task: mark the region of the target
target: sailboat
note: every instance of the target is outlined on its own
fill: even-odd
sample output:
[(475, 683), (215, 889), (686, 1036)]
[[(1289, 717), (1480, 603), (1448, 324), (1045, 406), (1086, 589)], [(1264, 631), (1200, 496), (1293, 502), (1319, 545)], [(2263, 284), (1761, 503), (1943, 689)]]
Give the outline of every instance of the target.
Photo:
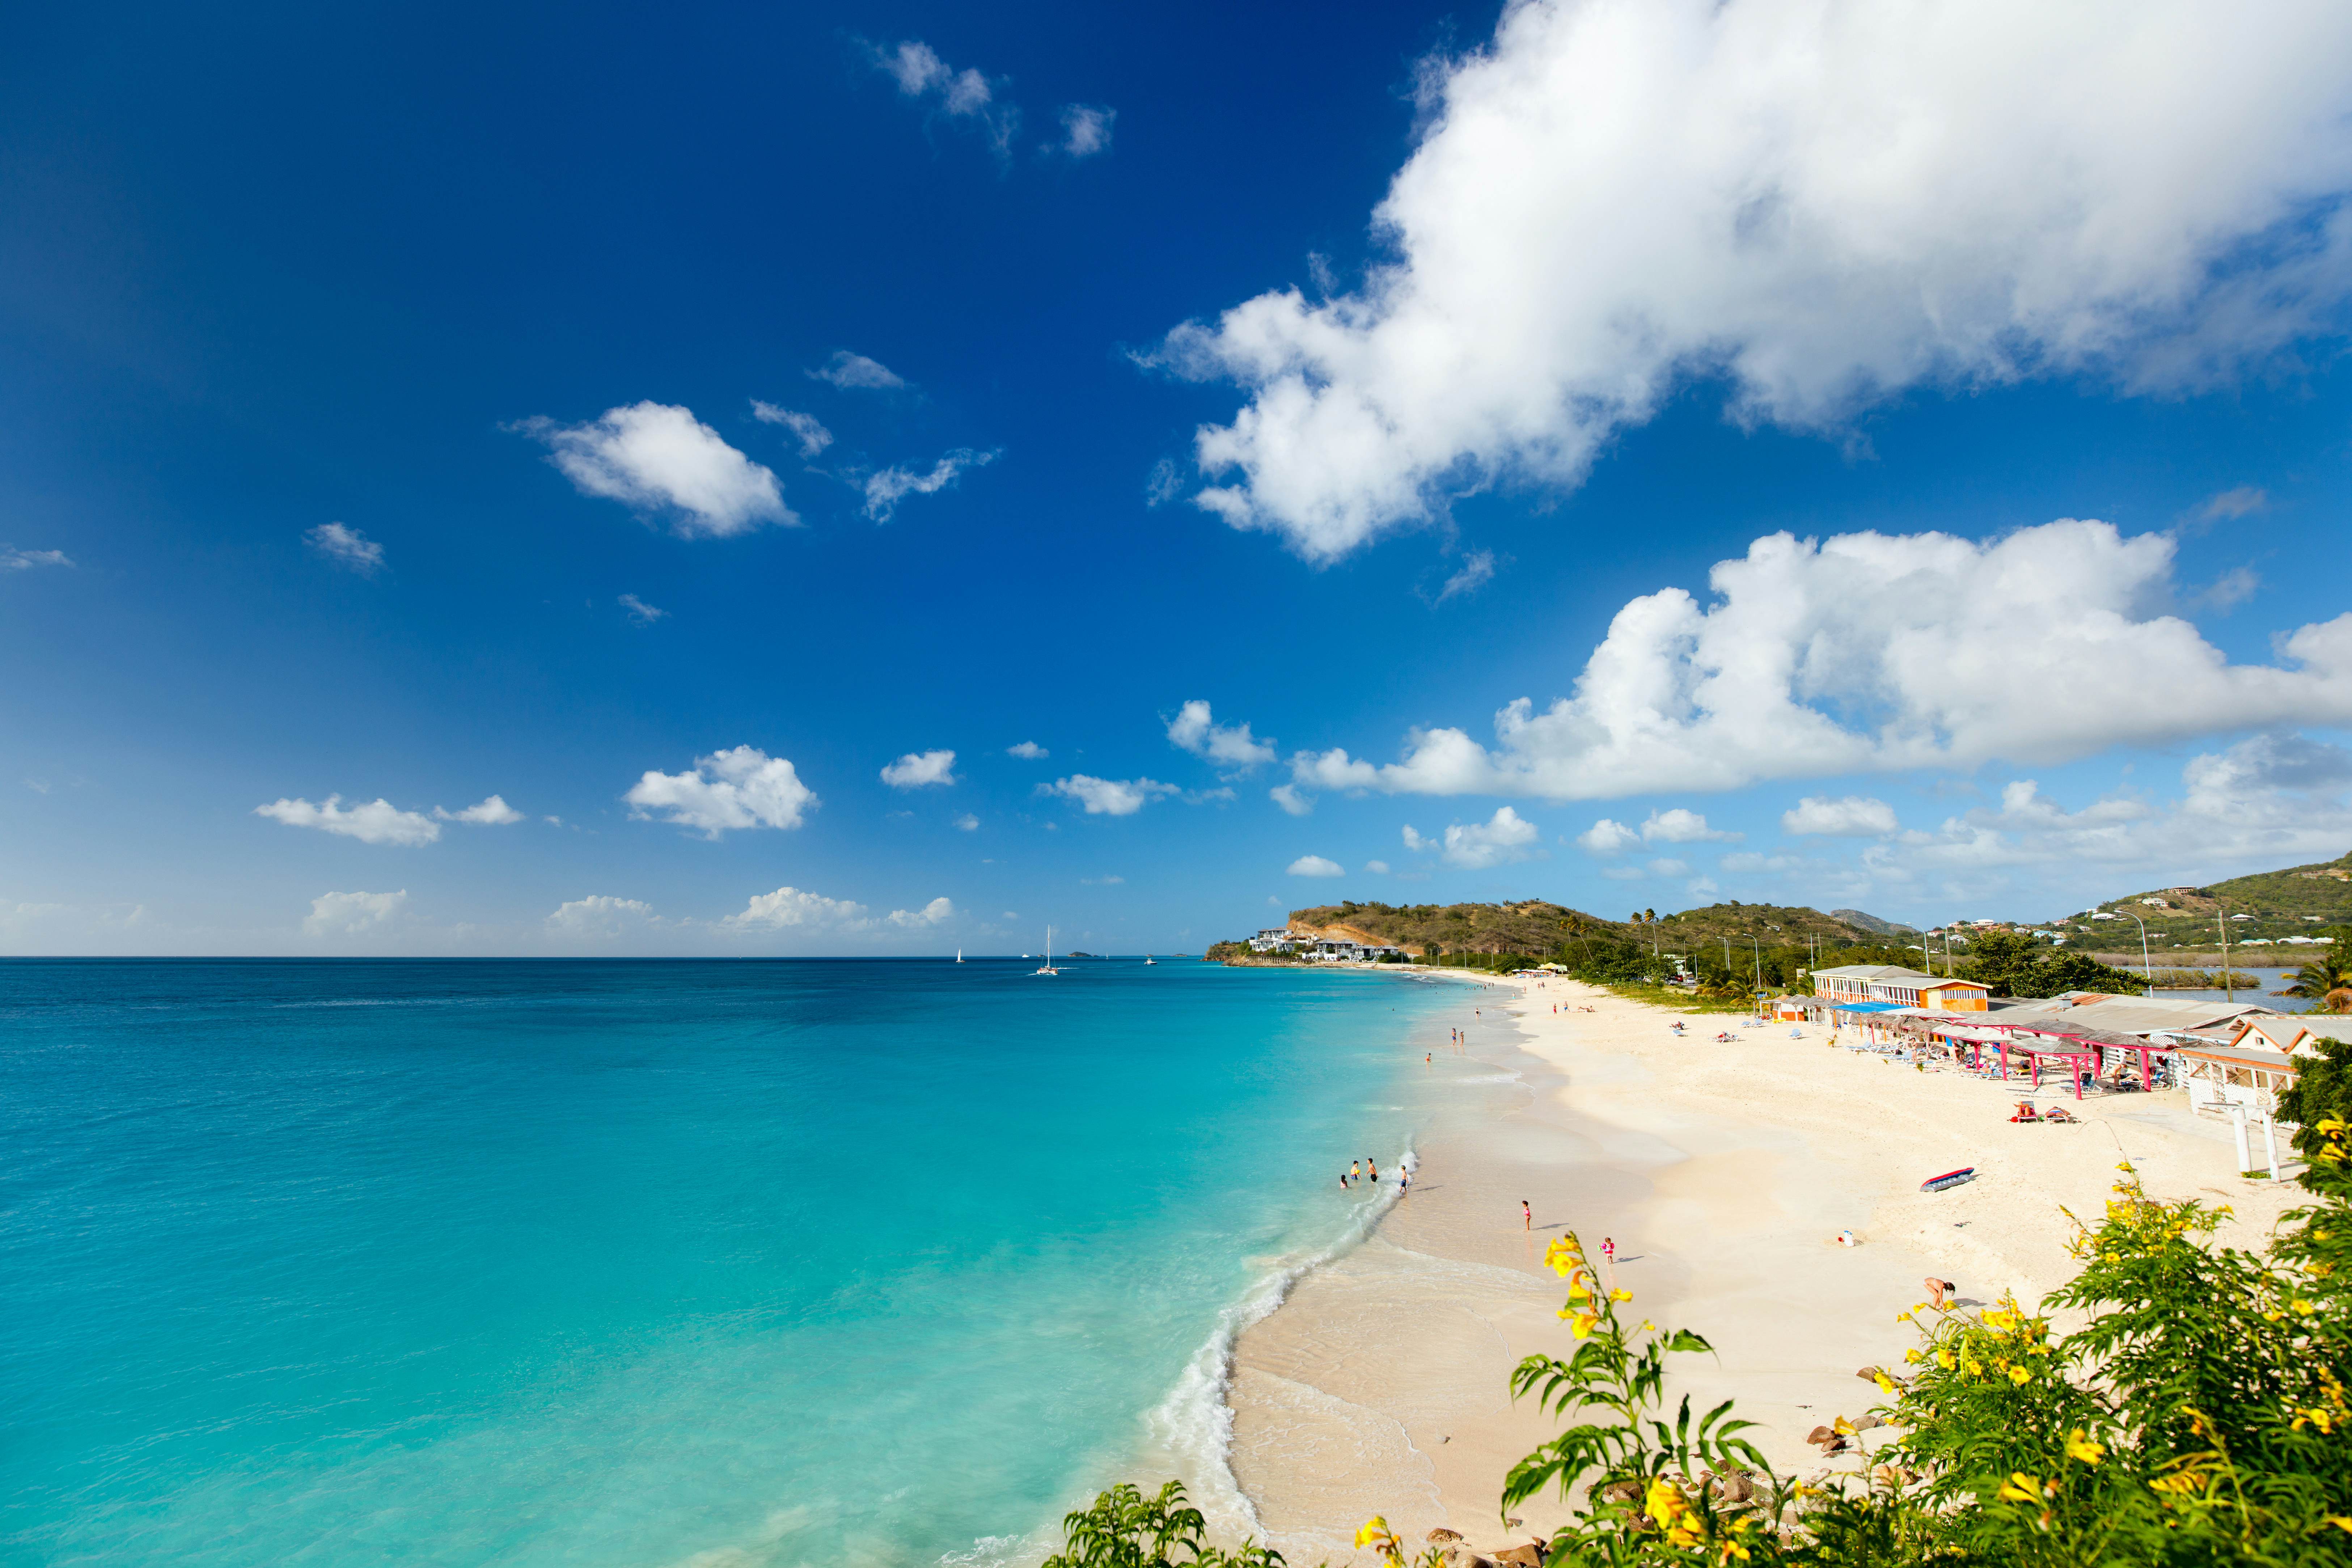
[(1045, 952), (1045, 963), (1033, 973), (1043, 975), (1058, 975), (1059, 970), (1053, 965), (1051, 947), (1051, 928), (1049, 924), (1046, 934)]
[(959, 947), (954, 962), (961, 965), (964, 961)]
[(1144, 960), (1144, 963), (1148, 966), (1156, 964), (1156, 961), (1148, 952)]

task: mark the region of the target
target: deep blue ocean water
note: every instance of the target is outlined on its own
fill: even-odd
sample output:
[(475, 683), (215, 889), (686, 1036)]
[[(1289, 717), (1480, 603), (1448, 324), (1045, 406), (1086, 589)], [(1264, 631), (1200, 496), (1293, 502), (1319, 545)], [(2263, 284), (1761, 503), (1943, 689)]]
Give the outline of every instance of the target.
[(1033, 977), (1034, 962), (5, 962), (0, 974), (0, 1560), (12, 1563), (751, 1565), (1014, 1557), (1089, 1487), (1215, 1443), (1214, 1336), (1281, 1271), (1345, 1241), (1367, 1215), (1334, 1178), (1349, 1157), (1393, 1158), (1444, 1090), (1420, 1057), (1467, 999), (1459, 987), (1410, 979), (1121, 960)]

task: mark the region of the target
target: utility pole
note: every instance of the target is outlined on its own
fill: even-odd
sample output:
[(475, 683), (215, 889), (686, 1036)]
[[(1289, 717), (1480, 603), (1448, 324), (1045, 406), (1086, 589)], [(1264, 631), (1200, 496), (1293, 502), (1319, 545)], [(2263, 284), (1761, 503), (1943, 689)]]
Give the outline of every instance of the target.
[(2221, 934), (2222, 970), (2226, 1002), (2234, 1003), (2230, 964), (2226, 900), (2219, 900), (2217, 904), (2217, 926)]
[(2126, 913), (2126, 918), (2132, 918), (2138, 928), (2143, 947), (2143, 959), (2144, 975), (2149, 991), (2153, 992), (2152, 970), (2144, 922), (2136, 915)]
[(1755, 934), (1751, 932), (1751, 944), (1755, 951), (1755, 983), (1759, 991), (1762, 991), (1760, 970), (1760, 943)]

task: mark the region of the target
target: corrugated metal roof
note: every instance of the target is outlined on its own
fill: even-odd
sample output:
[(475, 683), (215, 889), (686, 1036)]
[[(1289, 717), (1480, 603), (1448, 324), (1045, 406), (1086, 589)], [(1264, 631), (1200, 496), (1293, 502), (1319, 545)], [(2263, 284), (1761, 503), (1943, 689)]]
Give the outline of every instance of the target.
[(1900, 966), (1847, 965), (1812, 971), (1816, 978), (1827, 976), (1872, 980), (1900, 978), (1927, 980), (1932, 978), (1923, 973)]

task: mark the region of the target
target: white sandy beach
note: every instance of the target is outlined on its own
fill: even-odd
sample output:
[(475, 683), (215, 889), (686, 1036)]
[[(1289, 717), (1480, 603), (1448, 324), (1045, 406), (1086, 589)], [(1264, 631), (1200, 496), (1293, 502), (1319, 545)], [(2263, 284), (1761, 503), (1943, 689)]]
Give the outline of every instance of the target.
[[(1285, 1304), (1238, 1341), (1232, 1387), (1234, 1472), (1272, 1540), (1296, 1561), (1349, 1558), (1356, 1525), (1381, 1511), (1412, 1542), (1444, 1524), (1486, 1551), (1526, 1542), (1565, 1512), (1557, 1498), (1526, 1505), (1507, 1529), (1497, 1508), (1505, 1471), (1553, 1429), (1533, 1408), (1509, 1403), (1507, 1376), (1521, 1356), (1573, 1343), (1556, 1313), (1565, 1291), (1539, 1259), (1545, 1243), (1572, 1226), (1593, 1251), (1612, 1237), (1633, 1314), (1705, 1334), (1719, 1357), (1678, 1357), (1683, 1384), (1701, 1409), (1732, 1396), (1775, 1468), (1804, 1475), (1822, 1465), (1802, 1436), (1838, 1414), (1858, 1415), (1877, 1397), (1856, 1369), (1897, 1359), (1916, 1337), (1895, 1314), (1921, 1300), (1927, 1275), (1956, 1281), (1962, 1300), (2037, 1300), (2072, 1275), (2065, 1208), (2095, 1218), (2126, 1157), (2157, 1194), (2231, 1205), (2221, 1242), (2255, 1246), (2301, 1189), (2240, 1178), (2226, 1127), (2195, 1119), (2179, 1092), (2094, 1098), (2076, 1107), (2084, 1126), (2011, 1125), (2015, 1090), (1827, 1047), (1828, 1031), (1692, 1016), (1686, 1039), (1668, 1035), (1675, 1013), (1559, 980), (1465, 987), (1460, 1005), (1412, 1049), (1444, 1051), (1446, 1022), (1470, 1029), (1467, 1058), (1523, 1075), (1518, 1110), (1442, 1131), (1423, 1147), (1414, 1189), (1359, 1250), (1303, 1279)], [(1972, 1164), (1979, 1179), (1937, 1195), (1918, 1192), (1925, 1177)], [(1864, 1238), (1852, 1249), (1829, 1241), (1843, 1227)], [(1535, 1231), (1523, 1229), (1519, 1199), (1533, 1204)]]

